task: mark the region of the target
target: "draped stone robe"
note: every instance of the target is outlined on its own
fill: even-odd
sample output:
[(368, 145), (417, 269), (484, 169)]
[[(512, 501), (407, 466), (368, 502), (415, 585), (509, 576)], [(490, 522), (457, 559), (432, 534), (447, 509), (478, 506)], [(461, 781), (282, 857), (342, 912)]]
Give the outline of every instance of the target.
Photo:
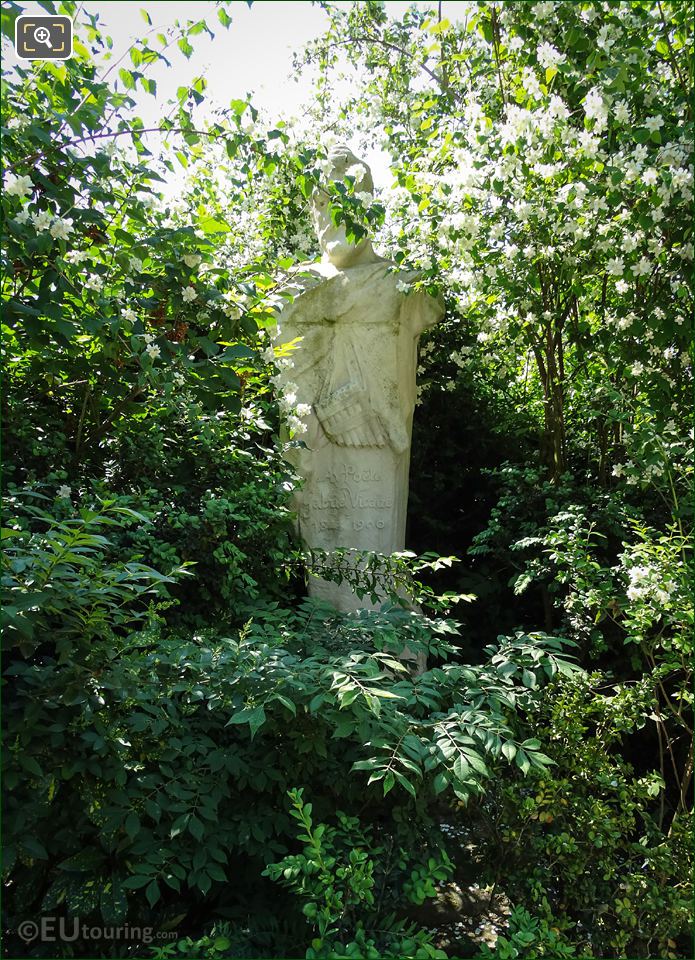
[[(343, 548), (387, 554), (404, 550), (412, 424), (416, 395), (417, 342), (421, 332), (442, 318), (442, 303), (421, 292), (405, 294), (397, 289), (396, 283), (416, 276), (388, 273), (389, 262), (381, 260), (340, 270), (328, 263), (312, 265), (304, 290), (281, 314), (274, 345), (278, 346), (302, 338), (291, 354), (295, 365), (281, 373), (284, 381), (297, 383), (299, 402), (311, 405), (311, 413), (306, 419), (305, 449), (294, 449), (290, 456), (304, 483), (294, 496), (299, 533), (306, 546), (328, 550)], [(359, 600), (346, 583), (339, 586), (312, 577), (309, 592), (343, 610), (370, 607), (369, 600)]]

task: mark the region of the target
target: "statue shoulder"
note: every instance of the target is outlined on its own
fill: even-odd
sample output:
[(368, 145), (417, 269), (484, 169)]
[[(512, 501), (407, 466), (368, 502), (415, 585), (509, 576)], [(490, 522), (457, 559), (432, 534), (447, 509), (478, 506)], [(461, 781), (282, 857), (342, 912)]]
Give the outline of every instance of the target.
[[(417, 337), (426, 329), (441, 321), (445, 313), (445, 303), (442, 295), (433, 295), (423, 290), (407, 293), (406, 300), (406, 306), (414, 333)], [(409, 271), (401, 275), (400, 281), (410, 285), (422, 277), (422, 271)]]

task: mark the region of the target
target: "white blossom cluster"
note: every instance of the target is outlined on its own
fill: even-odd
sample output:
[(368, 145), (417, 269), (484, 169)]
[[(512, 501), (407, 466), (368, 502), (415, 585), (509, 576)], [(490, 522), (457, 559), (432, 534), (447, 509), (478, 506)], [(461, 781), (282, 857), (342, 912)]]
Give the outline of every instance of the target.
[(675, 588), (675, 584), (670, 580), (663, 580), (663, 569), (656, 565), (636, 565), (628, 569), (629, 583), (627, 589), (627, 598), (634, 603), (640, 602), (653, 603), (663, 605), (667, 603)]

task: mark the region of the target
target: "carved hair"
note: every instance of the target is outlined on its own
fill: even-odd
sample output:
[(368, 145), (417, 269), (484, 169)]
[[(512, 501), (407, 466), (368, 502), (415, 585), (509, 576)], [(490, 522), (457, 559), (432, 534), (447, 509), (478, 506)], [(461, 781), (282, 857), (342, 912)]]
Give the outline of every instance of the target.
[(328, 150), (328, 159), (331, 164), (331, 168), (329, 176), (331, 180), (343, 180), (348, 169), (354, 165), (361, 165), (365, 170), (365, 174), (356, 188), (359, 191), (366, 191), (373, 194), (374, 184), (370, 168), (367, 163), (358, 158), (346, 144), (336, 144)]

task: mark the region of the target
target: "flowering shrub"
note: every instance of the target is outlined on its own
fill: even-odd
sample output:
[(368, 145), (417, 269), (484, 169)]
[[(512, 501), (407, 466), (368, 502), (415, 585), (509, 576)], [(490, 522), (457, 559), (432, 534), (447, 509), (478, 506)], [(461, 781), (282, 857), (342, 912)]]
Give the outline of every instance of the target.
[[(297, 61), (318, 66), (319, 84), (307, 121), (271, 120), (240, 98), (199, 122), (207, 81), (193, 73), (150, 129), (136, 115), (134, 91), (159, 96), (151, 71), (173, 45), (191, 59), (197, 36), (219, 29), (196, 19), (149, 31), (116, 62), (97, 16), (68, 0), (58, 8), (77, 24), (74, 58), (20, 66), (3, 75), (3, 301), (6, 680), (6, 912), (14, 956), (47, 956), (52, 945), (20, 943), (18, 922), (42, 914), (176, 929), (175, 944), (122, 948), (145, 956), (437, 956), (457, 954), (456, 938), (414, 926), (408, 912), (467, 878), (494, 885), (512, 906), (493, 950), (473, 938), (464, 949), (479, 956), (687, 957), (689, 952), (692, 689), (690, 343), (686, 320), (692, 308), (692, 27), (686, 5), (673, 2), (472, 2), (451, 13), (413, 7), (398, 20), (373, 0), (327, 10), (327, 31)], [(270, 344), (279, 313), (299, 290), (303, 265), (319, 256), (308, 207), (318, 196), (355, 242), (369, 232), (394, 266), (398, 291), (438, 290), (447, 315), (420, 343), (410, 528), (422, 556), (367, 557), (354, 586), (361, 597), (379, 592), (386, 569), (400, 587), (393, 606), (346, 617), (304, 599), (305, 576), (348, 577), (343, 553), (305, 555), (293, 540), (291, 495), (299, 481), (282, 454), (302, 441), (308, 409), (290, 375), (294, 351)], [(330, 137), (382, 148), (394, 179), (375, 192), (362, 162), (330, 181)], [(10, 38), (22, 7), (12, 0), (3, 7), (2, 36)], [(175, 199), (160, 190), (174, 169), (187, 173)], [(331, 85), (341, 69), (351, 77), (349, 100)], [(61, 944), (64, 955), (87, 956), (93, 943)], [(425, 672), (410, 671), (406, 654), (429, 658)], [(233, 23), (223, 0), (216, 11), (223, 30)]]

